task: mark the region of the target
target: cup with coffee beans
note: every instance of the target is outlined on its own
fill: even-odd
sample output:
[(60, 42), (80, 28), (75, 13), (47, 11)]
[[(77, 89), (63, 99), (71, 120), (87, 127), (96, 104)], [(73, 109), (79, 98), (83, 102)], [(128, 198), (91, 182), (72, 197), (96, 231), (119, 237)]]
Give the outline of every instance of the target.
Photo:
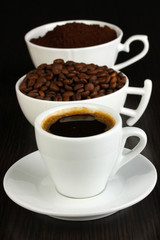
[[(105, 188), (110, 177), (113, 177), (116, 172), (123, 166), (135, 158), (145, 147), (147, 140), (146, 134), (141, 129), (134, 127), (128, 127), (122, 128), (122, 121), (120, 115), (113, 109), (105, 106), (94, 104), (72, 103), (68, 105), (62, 105), (46, 111), (40, 114), (35, 121), (35, 132), (38, 149), (52, 179), (58, 192), (68, 197), (77, 198), (85, 198), (92, 197), (102, 192)], [(135, 147), (130, 151), (124, 154), (123, 151), (127, 138), (133, 136), (138, 137), (139, 141)]]
[[(25, 36), (25, 41), (27, 45), (31, 58), (35, 66), (36, 67), (43, 63), (51, 64), (55, 59), (60, 58), (64, 59), (66, 61), (71, 60), (77, 62), (93, 63), (100, 65), (106, 65), (115, 69), (118, 70), (128, 66), (144, 57), (147, 54), (149, 47), (148, 37), (145, 35), (134, 35), (129, 38), (124, 44), (121, 43), (123, 32), (119, 27), (113, 24), (108, 23), (99, 21), (87, 20), (72, 20), (66, 21), (56, 22), (44, 25), (36, 28), (28, 32)], [(115, 65), (116, 60), (118, 55), (121, 51), (129, 52), (130, 44), (134, 41), (140, 41), (143, 43), (144, 47), (140, 53), (126, 61)]]
[[(28, 73), (17, 81), (16, 86), (16, 92), (19, 104), (25, 116), (32, 125), (34, 125), (35, 118), (42, 112), (53, 107), (69, 104), (74, 102), (86, 104), (87, 103), (94, 103), (112, 107), (117, 111), (122, 114), (129, 116), (127, 123), (129, 125), (135, 124), (144, 112), (148, 104), (150, 97), (152, 88), (152, 84), (151, 80), (145, 80), (143, 88), (133, 87), (129, 87), (129, 80), (126, 75), (120, 72), (106, 66), (99, 66), (95, 64), (87, 64), (82, 62), (66, 61), (66, 62), (62, 59), (57, 59), (51, 64), (42, 64)], [(124, 107), (125, 102), (128, 94), (140, 95), (141, 99), (138, 106), (135, 110)]]

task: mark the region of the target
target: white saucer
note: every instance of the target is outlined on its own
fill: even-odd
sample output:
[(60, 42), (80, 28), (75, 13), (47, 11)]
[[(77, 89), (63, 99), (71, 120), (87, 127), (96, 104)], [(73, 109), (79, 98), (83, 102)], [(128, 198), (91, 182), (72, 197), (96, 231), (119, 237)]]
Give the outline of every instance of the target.
[(119, 170), (119, 171), (109, 182), (104, 192), (94, 197), (86, 199), (76, 199), (68, 198), (59, 194), (55, 189), (54, 184), (47, 174), (47, 170), (44, 165), (38, 150), (24, 157), (15, 163), (7, 172), (4, 178), (4, 188), (8, 196), (17, 204), (29, 210), (56, 218), (67, 220), (81, 221), (101, 218), (112, 214), (118, 211), (133, 205), (145, 198), (153, 189), (157, 180), (157, 173), (155, 168), (149, 160), (140, 154), (132, 161)]

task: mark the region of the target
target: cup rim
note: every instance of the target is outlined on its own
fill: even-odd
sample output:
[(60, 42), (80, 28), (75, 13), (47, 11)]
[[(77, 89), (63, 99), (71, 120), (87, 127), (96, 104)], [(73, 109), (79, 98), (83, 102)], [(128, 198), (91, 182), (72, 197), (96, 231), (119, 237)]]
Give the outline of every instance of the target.
[[(37, 48), (45, 50), (64, 51), (80, 51), (94, 48), (99, 47), (103, 47), (103, 46), (112, 44), (121, 38), (122, 38), (123, 34), (123, 33), (122, 29), (117, 26), (117, 25), (107, 22), (96, 20), (91, 20), (80, 19), (76, 20), (68, 20), (53, 22), (41, 25), (32, 29), (25, 34), (24, 38), (26, 43), (31, 46)], [(41, 46), (30, 42), (31, 39), (35, 37), (33, 35), (35, 31), (40, 30), (43, 28), (46, 28), (46, 31), (44, 31), (44, 34), (48, 32), (47, 31), (51, 30), (47, 28), (55, 25), (55, 26), (59, 24), (62, 25), (67, 23), (71, 23), (73, 22), (80, 22), (88, 24), (90, 23), (93, 24), (106, 25), (115, 30), (117, 34), (117, 38), (113, 40), (106, 43), (101, 44), (87, 47), (75, 48), (56, 48)], [(52, 29), (54, 28), (50, 28)]]
[[(70, 105), (60, 106), (54, 107), (44, 111), (37, 116), (34, 122), (35, 133), (37, 131), (41, 132), (44, 136), (49, 137), (52, 139), (62, 140), (67, 141), (89, 141), (87, 140), (93, 141), (98, 138), (105, 137), (106, 135), (108, 136), (113, 133), (111, 132), (117, 131), (117, 127), (118, 129), (119, 125), (122, 126), (122, 120), (120, 114), (114, 110), (114, 109), (107, 106), (104, 106), (100, 104), (90, 103), (92, 104), (79, 104), (75, 103), (71, 105)], [(42, 128), (42, 124), (43, 120), (50, 116), (52, 116), (53, 112), (64, 109), (71, 109), (75, 107), (81, 108), (84, 107), (90, 109), (96, 109), (101, 112), (104, 112), (110, 115), (115, 121), (115, 125), (110, 129), (109, 130), (99, 134), (85, 137), (68, 137), (52, 134), (46, 131)]]
[[(60, 104), (65, 103), (65, 105), (75, 103), (92, 103), (93, 99), (97, 99), (96, 98), (88, 99), (79, 100), (75, 101), (52, 101), (40, 99), (33, 98), (26, 95), (20, 91), (19, 87), (21, 83), (25, 77), (27, 75), (24, 75), (16, 82), (15, 87), (16, 93), (24, 98), (24, 99), (36, 102), (40, 102), (43, 103), (41, 102), (47, 103), (56, 102), (57, 105), (62, 105)], [(98, 97), (99, 100), (99, 98), (101, 99), (111, 96), (115, 96), (121, 92), (122, 91), (129, 86), (129, 80), (127, 76), (123, 73), (123, 74), (126, 78), (126, 82), (123, 87), (116, 91), (110, 94)]]

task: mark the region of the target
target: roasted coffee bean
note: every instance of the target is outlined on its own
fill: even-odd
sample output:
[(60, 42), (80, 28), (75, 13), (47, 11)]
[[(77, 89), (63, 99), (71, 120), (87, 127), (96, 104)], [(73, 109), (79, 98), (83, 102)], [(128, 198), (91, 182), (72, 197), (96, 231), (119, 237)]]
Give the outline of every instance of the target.
[(117, 76), (116, 78), (115, 76), (111, 78), (110, 83), (112, 83), (112, 84), (117, 82)]
[(72, 87), (66, 84), (64, 86), (65, 90), (70, 91), (72, 91)]
[(93, 83), (97, 80), (97, 76), (95, 75), (91, 75), (89, 78), (89, 82), (93, 82)]
[(63, 68), (63, 65), (58, 63), (54, 63), (52, 69), (53, 74), (57, 75), (60, 74)]
[(105, 89), (101, 89), (99, 92), (100, 95), (102, 93), (105, 94)]
[(117, 85), (117, 89), (121, 89), (124, 85), (123, 83), (119, 82)]
[(89, 95), (93, 98), (96, 96), (97, 96), (98, 92), (95, 90)]
[(63, 99), (63, 101), (70, 101), (70, 100), (69, 96), (64, 96)]
[(76, 85), (75, 83), (74, 89), (73, 87), (74, 91), (80, 90), (79, 89), (83, 88), (84, 84), (82, 83), (77, 83)]
[(64, 62), (64, 60), (62, 59), (56, 59), (55, 61), (54, 59), (54, 64), (57, 64), (55, 63), (59, 64), (63, 64)]
[(46, 87), (49, 87), (51, 83), (51, 81), (47, 81), (45, 84)]
[(87, 73), (82, 72), (78, 74), (78, 78), (81, 79), (88, 79), (89, 77), (89, 75), (85, 74)]
[(67, 75), (69, 72), (67, 68), (63, 68), (62, 71), (63, 74)]
[(57, 59), (51, 64), (42, 64), (35, 69), (31, 71), (26, 75), (19, 88), (21, 92), (30, 97), (43, 100), (54, 101), (73, 101), (89, 99), (104, 96), (112, 93), (118, 90), (123, 87), (126, 81), (126, 77), (121, 72), (117, 72), (113, 69), (106, 66), (100, 66), (93, 64), (78, 63), (71, 61), (64, 62), (64, 59)]
[(39, 88), (44, 84), (40, 82), (36, 82), (34, 85), (34, 89), (37, 89)]
[(35, 90), (32, 90), (28, 93), (37, 93), (38, 91), (38, 89), (33, 89)]
[(35, 83), (36, 79), (32, 78), (31, 77), (28, 81), (28, 87), (32, 87)]
[(26, 92), (27, 85), (25, 81), (23, 79), (23, 81), (20, 86), (19, 88), (21, 92)]
[(107, 94), (110, 94), (114, 91), (111, 89), (107, 89), (106, 93), (107, 91)]
[(70, 91), (67, 91), (62, 94), (64, 98), (65, 97), (70, 97), (74, 95), (74, 92)]
[(32, 89), (32, 87), (29, 87), (25, 89), (25, 93), (29, 93)]
[(70, 63), (67, 67), (68, 71), (71, 72), (75, 70), (75, 67), (71, 64)]
[(45, 63), (40, 65), (36, 68), (39, 70), (39, 69), (43, 69), (47, 67), (47, 63), (46, 65)]
[(51, 80), (53, 78), (53, 74), (50, 70), (50, 72), (48, 72), (46, 76), (46, 80)]
[(109, 76), (112, 77), (116, 77), (117, 73), (115, 72), (111, 72), (113, 73)]
[(60, 91), (59, 90), (59, 87), (55, 84), (57, 83), (52, 82), (50, 85), (50, 89), (56, 92)]
[(73, 82), (73, 80), (71, 80), (67, 79), (63, 81), (64, 84), (71, 85)]
[(44, 100), (44, 97), (40, 96), (36, 96), (35, 98), (37, 99)]
[(81, 94), (80, 93), (76, 93), (75, 96), (76, 100), (81, 100)]
[(91, 91), (84, 91), (86, 92), (82, 92), (82, 97), (85, 98), (88, 96), (89, 96), (90, 92)]
[(105, 78), (105, 82), (108, 83), (109, 83), (111, 78), (112, 77), (108, 76)]
[(111, 89), (115, 89), (116, 87), (116, 82), (112, 83), (110, 83), (110, 87)]
[(109, 74), (105, 71), (101, 71), (103, 72), (99, 72), (97, 75), (97, 77), (105, 77)]
[(75, 74), (73, 73), (68, 73), (67, 76), (67, 78), (71, 79), (71, 78), (75, 76)]
[(85, 86), (85, 91), (93, 91), (94, 89), (94, 84), (92, 83), (87, 83)]
[(104, 89), (108, 89), (109, 88), (109, 84), (105, 83), (101, 84), (101, 87)]
[(81, 88), (77, 90), (77, 93), (81, 93), (84, 92), (84, 88)]
[(107, 80), (103, 77), (100, 77), (98, 80), (99, 83), (105, 83), (106, 81)]
[(29, 92), (28, 95), (29, 96), (34, 98), (38, 96), (39, 96), (39, 94), (34, 92)]
[(95, 88), (96, 91), (98, 92), (100, 89), (101, 88), (100, 85), (96, 85)]
[(51, 101), (51, 97), (46, 96), (45, 98), (44, 96), (44, 100)]
[(86, 64), (80, 63), (75, 63), (75, 67), (77, 71), (82, 72), (84, 72), (82, 70), (85, 65)]
[(62, 96), (57, 96), (57, 101), (62, 101), (62, 99), (63, 101)]
[(39, 89), (44, 92), (49, 88), (46, 86), (46, 85), (44, 86), (43, 86)]
[(41, 90), (40, 89), (39, 94), (42, 98), (43, 97), (45, 96), (45, 93)]
[(57, 81), (56, 85), (57, 83), (57, 86), (62, 87), (63, 87), (63, 82), (61, 81)]
[(46, 93), (46, 96), (49, 97), (55, 97), (56, 95), (57, 94), (53, 91), (50, 91)]

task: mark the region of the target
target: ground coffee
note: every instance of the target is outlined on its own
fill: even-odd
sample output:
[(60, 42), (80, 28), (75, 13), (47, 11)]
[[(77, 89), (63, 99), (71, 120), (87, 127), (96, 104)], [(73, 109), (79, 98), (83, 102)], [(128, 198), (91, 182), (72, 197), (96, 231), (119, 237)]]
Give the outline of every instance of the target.
[(117, 38), (117, 35), (115, 31), (107, 26), (102, 27), (98, 25), (89, 25), (82, 23), (72, 22), (74, 23), (68, 23), (64, 25), (57, 26), (52, 30), (47, 32), (44, 36), (32, 39), (30, 41), (35, 44), (42, 46), (56, 48), (77, 48), (93, 46), (109, 42)]

